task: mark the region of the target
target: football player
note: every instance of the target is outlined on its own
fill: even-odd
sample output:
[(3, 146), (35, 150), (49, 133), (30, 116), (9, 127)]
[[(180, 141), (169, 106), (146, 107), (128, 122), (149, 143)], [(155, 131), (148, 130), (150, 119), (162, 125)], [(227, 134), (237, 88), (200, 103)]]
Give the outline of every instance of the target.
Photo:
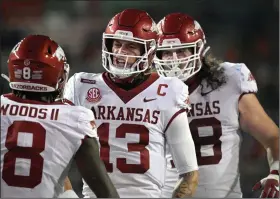
[[(64, 96), (75, 103), (91, 109), (95, 116), (100, 145), (100, 155), (105, 164), (108, 173), (120, 196), (141, 198), (160, 197), (165, 175), (165, 143), (167, 142), (180, 175), (179, 183), (173, 194), (174, 197), (192, 196), (195, 191), (198, 177), (197, 169), (198, 169), (193, 141), (189, 129), (186, 111), (188, 107), (188, 87), (176, 78), (159, 77), (157, 73), (150, 73), (152, 61), (155, 53), (158, 34), (157, 27), (153, 20), (145, 11), (134, 9), (127, 9), (112, 17), (103, 35), (102, 64), (106, 71), (101, 74), (84, 73), (84, 72), (74, 74), (68, 81)], [(87, 197), (95, 197), (87, 184), (84, 184), (83, 194)], [(185, 147), (189, 148), (184, 152)]]
[[(185, 14), (179, 13), (173, 13), (164, 17), (158, 24), (159, 32), (158, 48), (155, 58), (155, 64), (157, 72), (162, 76), (177, 77), (189, 86), (190, 100), (192, 109), (188, 112), (189, 124), (193, 139), (194, 139), (198, 164), (200, 173), (199, 183), (195, 197), (204, 198), (221, 198), (228, 197), (233, 198), (242, 197), (239, 180), (239, 153), (241, 141), (241, 130), (249, 133), (261, 143), (267, 150), (270, 168), (270, 173), (253, 188), (255, 189), (264, 188), (261, 197), (278, 197), (279, 191), (279, 129), (265, 112), (255, 95), (257, 92), (257, 84), (251, 72), (244, 63), (230, 63), (217, 60), (206, 45), (205, 35), (199, 23), (191, 17)], [(167, 157), (168, 170), (162, 197), (170, 197), (178, 176), (173, 164), (171, 155), (168, 152)]]
[(77, 196), (70, 190), (62, 194), (63, 190), (63, 184), (68, 172), (71, 161), (75, 160), (83, 177), (90, 187), (98, 197), (118, 197), (116, 190), (109, 178), (104, 165), (99, 156), (99, 148), (97, 140), (97, 136), (93, 113), (84, 107), (78, 106), (74, 106), (69, 100), (57, 99), (62, 95), (67, 78), (68, 80), (69, 67), (63, 50), (57, 43), (46, 36), (40, 35), (29, 35), (17, 44), (10, 53), (8, 61), (9, 79), (12, 93), (1, 95), (1, 197), (6, 198), (48, 198), (60, 196), (68, 197)]

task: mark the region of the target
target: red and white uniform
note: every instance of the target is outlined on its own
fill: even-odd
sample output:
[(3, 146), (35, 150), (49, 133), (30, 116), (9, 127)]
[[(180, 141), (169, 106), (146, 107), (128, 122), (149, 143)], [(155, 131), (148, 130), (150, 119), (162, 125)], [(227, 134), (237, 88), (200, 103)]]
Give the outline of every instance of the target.
[[(184, 173), (192, 171), (198, 168), (196, 160), (194, 144), (189, 131), (186, 133), (186, 128), (189, 129), (187, 119), (186, 109), (188, 108), (188, 87), (179, 80), (174, 78), (159, 77), (156, 73), (151, 74), (149, 78), (140, 85), (128, 91), (122, 89), (116, 86), (109, 78), (107, 73), (98, 74), (82, 73), (77, 73), (69, 79), (65, 91), (64, 97), (72, 101), (77, 105), (81, 105), (92, 110), (96, 119), (97, 131), (100, 142), (100, 155), (105, 164), (110, 177), (118, 192), (121, 197), (160, 197), (162, 187), (164, 182), (166, 166), (165, 153), (165, 147), (166, 139), (175, 154), (179, 173)], [(88, 186), (85, 183), (83, 191), (84, 197), (94, 197), (94, 195)], [(186, 146), (191, 148), (187, 153), (181, 153)]]
[[(238, 103), (241, 95), (245, 93), (257, 93), (257, 84), (248, 68), (243, 64), (236, 64), (226, 62), (222, 64), (227, 79), (227, 83), (217, 90), (211, 91), (211, 88), (206, 88), (206, 82), (201, 82), (204, 86), (203, 93), (210, 92), (204, 96), (201, 95), (202, 86), (199, 86), (190, 93), (190, 99), (192, 108), (188, 115), (191, 132), (195, 143), (198, 163), (199, 167), (199, 184), (195, 196), (199, 198), (222, 198), (226, 197), (233, 198), (238, 198), (242, 197), (239, 180), (239, 152), (242, 139), (239, 124), (239, 116)], [(177, 173), (170, 162), (172, 158), (170, 154), (167, 154), (168, 169), (167, 169), (165, 185), (163, 189), (162, 197), (170, 197), (178, 177)]]
[(63, 188), (64, 180), (68, 173), (69, 166), (74, 155), (79, 148), (85, 136), (93, 137), (97, 137), (96, 131), (93, 127), (92, 122), (94, 119), (93, 113), (84, 107), (72, 106), (64, 100), (55, 102), (51, 104), (28, 100), (21, 99), (12, 94), (1, 95), (1, 172), (2, 176), (1, 181), (1, 197), (28, 198), (49, 198), (56, 197), (63, 192)]

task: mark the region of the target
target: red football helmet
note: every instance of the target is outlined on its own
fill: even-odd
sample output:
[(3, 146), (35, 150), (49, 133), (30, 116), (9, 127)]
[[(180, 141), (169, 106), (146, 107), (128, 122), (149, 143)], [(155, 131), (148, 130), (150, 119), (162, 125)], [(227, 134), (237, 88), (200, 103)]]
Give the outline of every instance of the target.
[(22, 91), (37, 92), (51, 92), (56, 91), (63, 92), (66, 81), (67, 82), (69, 71), (69, 67), (63, 50), (57, 43), (46, 36), (40, 35), (29, 35), (22, 40), (14, 47), (9, 56), (8, 63), (10, 85), (11, 89), (16, 90)]
[[(175, 76), (179, 78), (184, 81), (186, 80), (195, 74), (200, 70), (202, 65), (201, 58), (202, 53), (206, 42), (204, 33), (201, 27), (198, 22), (191, 17), (185, 14), (179, 13), (173, 13), (166, 16), (158, 23), (159, 35), (157, 52), (154, 60), (157, 71), (160, 75), (169, 76)], [(182, 58), (178, 58), (176, 53), (173, 51), (178, 50), (189, 50), (190, 55)], [(162, 55), (163, 51), (172, 52), (172, 58), (167, 60), (162, 60)]]
[[(115, 15), (110, 21), (103, 35), (102, 58), (102, 64), (105, 69), (110, 73), (117, 77), (121, 78), (125, 78), (145, 71), (151, 66), (152, 62), (155, 52), (156, 47), (156, 43), (158, 36), (158, 32), (156, 24), (153, 19), (149, 16), (147, 12), (141, 10), (133, 9), (127, 9)], [(112, 59), (115, 56), (120, 55), (120, 54), (112, 52), (112, 45), (114, 39), (129, 41), (138, 43), (143, 45), (143, 52), (141, 56), (121, 55), (121, 56), (126, 58), (126, 61), (123, 67), (118, 67), (113, 64)], [(127, 60), (132, 57), (136, 58), (136, 61), (130, 66), (127, 65)]]

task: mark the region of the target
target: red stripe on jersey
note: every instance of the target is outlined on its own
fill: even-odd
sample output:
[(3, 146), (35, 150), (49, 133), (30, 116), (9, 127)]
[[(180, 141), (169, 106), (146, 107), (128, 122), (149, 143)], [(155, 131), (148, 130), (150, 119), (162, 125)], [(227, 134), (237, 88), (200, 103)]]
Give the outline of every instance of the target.
[(272, 170), (270, 173), (270, 174), (279, 175), (279, 172), (276, 170)]
[(254, 92), (245, 92), (243, 93), (239, 96), (238, 103), (242, 97), (247, 94), (257, 94)]
[(164, 131), (164, 133), (165, 133), (173, 120), (180, 114), (186, 112), (186, 109), (181, 109), (175, 113), (171, 118), (168, 123)]
[(125, 104), (147, 88), (156, 81), (159, 77), (160, 76), (156, 73), (151, 73), (151, 74), (148, 78), (148, 79), (141, 83), (141, 84), (130, 90), (125, 90), (119, 87), (109, 78), (108, 73), (103, 73), (102, 76), (104, 81), (118, 96)]

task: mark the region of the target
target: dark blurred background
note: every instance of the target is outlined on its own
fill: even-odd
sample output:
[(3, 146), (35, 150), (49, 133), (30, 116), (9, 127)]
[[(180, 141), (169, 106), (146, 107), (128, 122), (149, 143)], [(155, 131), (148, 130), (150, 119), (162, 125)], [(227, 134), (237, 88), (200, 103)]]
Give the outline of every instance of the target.
[[(49, 36), (60, 44), (65, 51), (71, 67), (71, 75), (76, 72), (102, 72), (101, 59), (101, 52), (102, 34), (109, 20), (117, 13), (126, 8), (136, 8), (146, 10), (157, 22), (165, 15), (171, 12), (183, 12), (195, 17), (205, 31), (207, 42), (218, 57), (231, 62), (244, 62), (253, 73), (257, 81), (259, 90), (258, 97), (267, 112), (279, 126), (279, 75), (278, 66), (279, 54), (278, 50), (279, 40), (279, 0), (209, 0), (155, 1), (57, 1), (35, 0), (2, 0), (0, 13), (1, 19), (1, 73), (7, 74), (7, 68), (6, 61), (11, 50), (16, 43), (29, 34), (44, 34)], [(266, 153), (262, 147), (248, 135), (244, 132), (241, 154), (240, 168), (241, 172), (241, 183), (244, 197), (258, 197), (259, 195), (251, 191), (253, 185), (268, 174), (268, 165), (265, 157)], [(79, 174), (73, 166), (70, 177), (76, 191), (81, 194), (82, 183)], [(9, 92), (8, 82), (0, 77), (1, 94)]]

